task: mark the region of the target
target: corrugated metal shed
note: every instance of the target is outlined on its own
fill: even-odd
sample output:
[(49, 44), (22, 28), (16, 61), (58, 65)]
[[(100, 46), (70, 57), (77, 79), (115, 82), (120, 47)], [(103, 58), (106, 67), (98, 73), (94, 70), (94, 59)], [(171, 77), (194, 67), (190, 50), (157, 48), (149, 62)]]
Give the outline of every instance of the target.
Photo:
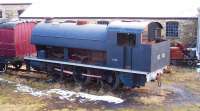
[(197, 12), (197, 7), (200, 7), (200, 0), (58, 0), (52, 0), (50, 1), (44, 0), (34, 4), (25, 11), (21, 16), (21, 18), (42, 18), (46, 17), (65, 18), (142, 18), (192, 18), (196, 18)]

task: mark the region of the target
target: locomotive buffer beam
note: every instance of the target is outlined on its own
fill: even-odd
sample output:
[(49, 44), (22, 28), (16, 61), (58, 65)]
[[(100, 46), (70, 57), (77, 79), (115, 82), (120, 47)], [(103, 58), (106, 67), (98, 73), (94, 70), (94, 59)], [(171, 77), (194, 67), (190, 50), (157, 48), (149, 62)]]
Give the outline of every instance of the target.
[(133, 70), (121, 69), (117, 68), (113, 68), (101, 66), (92, 65), (77, 63), (68, 62), (64, 61), (60, 61), (45, 59), (41, 59), (34, 57), (25, 57), (24, 60), (29, 61), (34, 61), (41, 62), (50, 63), (64, 65), (77, 66), (81, 67), (90, 68), (104, 70), (114, 71), (118, 72), (131, 73), (139, 74), (143, 75), (147, 75), (150, 73), (148, 72)]

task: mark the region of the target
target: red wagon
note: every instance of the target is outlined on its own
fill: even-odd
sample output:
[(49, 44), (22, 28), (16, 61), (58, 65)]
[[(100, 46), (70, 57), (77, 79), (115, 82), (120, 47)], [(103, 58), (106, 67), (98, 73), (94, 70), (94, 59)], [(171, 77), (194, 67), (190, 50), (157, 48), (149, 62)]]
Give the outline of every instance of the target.
[(8, 22), (0, 23), (0, 70), (3, 71), (6, 69), (6, 65), (8, 64), (12, 64), (17, 69), (21, 67), (23, 62), (23, 57), (32, 55), (36, 53), (34, 45), (31, 45), (30, 41), (32, 30), (35, 25), (35, 23), (33, 22), (26, 22), (16, 21), (14, 22)]

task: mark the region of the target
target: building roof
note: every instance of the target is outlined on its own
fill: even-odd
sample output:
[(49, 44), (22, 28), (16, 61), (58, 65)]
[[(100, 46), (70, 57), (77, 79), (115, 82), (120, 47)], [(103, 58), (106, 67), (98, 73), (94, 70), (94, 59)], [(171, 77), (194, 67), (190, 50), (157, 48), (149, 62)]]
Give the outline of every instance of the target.
[(45, 0), (38, 2), (29, 7), (20, 17), (23, 18), (44, 18), (48, 17), (61, 18), (112, 18), (197, 18), (197, 14), (198, 14), (197, 8), (200, 7), (200, 0), (58, 0), (52, 0), (50, 1)]
[(0, 5), (11, 5), (24, 4), (32, 4), (33, 0), (0, 0)]

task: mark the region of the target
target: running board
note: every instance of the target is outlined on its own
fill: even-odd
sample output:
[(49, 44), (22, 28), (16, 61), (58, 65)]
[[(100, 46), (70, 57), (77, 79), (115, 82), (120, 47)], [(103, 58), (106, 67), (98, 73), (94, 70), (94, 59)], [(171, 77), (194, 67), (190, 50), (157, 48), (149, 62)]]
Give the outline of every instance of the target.
[(97, 69), (105, 70), (114, 71), (126, 73), (133, 73), (137, 74), (146, 75), (150, 73), (148, 72), (133, 70), (121, 69), (117, 68), (113, 68), (101, 66), (92, 65), (77, 63), (68, 62), (64, 61), (60, 61), (45, 59), (41, 59), (34, 57), (24, 57), (24, 60), (35, 61), (42, 62), (51, 63), (65, 65), (77, 66), (82, 67)]

